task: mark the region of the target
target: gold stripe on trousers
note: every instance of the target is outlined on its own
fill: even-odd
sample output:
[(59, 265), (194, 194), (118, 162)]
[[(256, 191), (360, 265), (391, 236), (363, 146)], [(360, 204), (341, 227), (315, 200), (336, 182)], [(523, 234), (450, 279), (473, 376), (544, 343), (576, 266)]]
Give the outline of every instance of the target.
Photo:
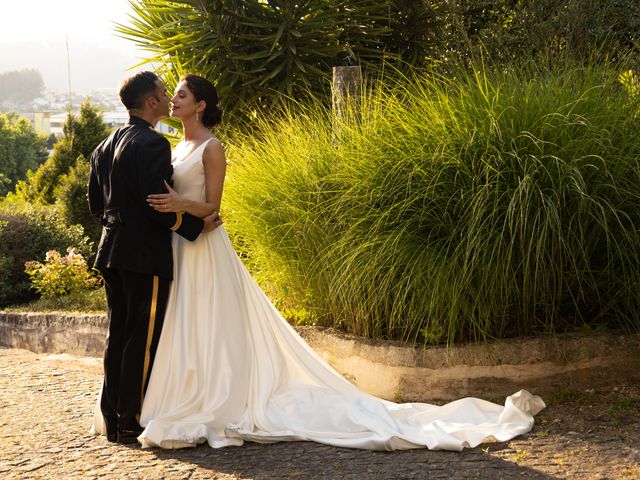
[[(159, 276), (153, 276), (153, 291), (149, 317), (147, 339), (146, 344), (142, 379), (140, 408), (142, 408), (144, 397), (144, 389), (147, 379), (150, 362), (150, 350), (154, 332), (156, 317), (157, 304), (159, 285)], [(137, 416), (138, 422), (140, 421), (140, 412)]]

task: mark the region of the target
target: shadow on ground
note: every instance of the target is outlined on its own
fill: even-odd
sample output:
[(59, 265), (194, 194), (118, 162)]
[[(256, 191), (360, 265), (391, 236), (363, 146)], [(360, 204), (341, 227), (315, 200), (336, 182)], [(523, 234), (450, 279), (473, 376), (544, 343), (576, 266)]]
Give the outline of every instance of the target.
[[(317, 478), (338, 479), (395, 479), (428, 478), (432, 479), (471, 478), (511, 479), (515, 478), (542, 479), (556, 478), (509, 460), (494, 457), (479, 448), (462, 452), (429, 451), (424, 449), (393, 452), (375, 452), (331, 447), (307, 442), (267, 444), (258, 444), (247, 442), (244, 446), (212, 449), (205, 445), (201, 445), (190, 451), (173, 451), (153, 450), (153, 454), (160, 460), (172, 459), (197, 465), (198, 469), (233, 476), (244, 479), (313, 479)], [(505, 447), (497, 444), (488, 447), (494, 451)]]

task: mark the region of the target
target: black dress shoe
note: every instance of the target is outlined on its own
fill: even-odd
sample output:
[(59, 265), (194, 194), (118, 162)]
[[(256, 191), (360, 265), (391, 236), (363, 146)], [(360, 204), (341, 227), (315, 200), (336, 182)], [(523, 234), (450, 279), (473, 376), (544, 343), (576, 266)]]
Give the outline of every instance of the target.
[(127, 444), (138, 443), (137, 437), (141, 434), (143, 430), (141, 429), (125, 430), (127, 429), (118, 429), (117, 434), (117, 443)]
[(107, 432), (106, 437), (109, 442), (117, 442), (117, 431), (111, 431), (107, 430)]

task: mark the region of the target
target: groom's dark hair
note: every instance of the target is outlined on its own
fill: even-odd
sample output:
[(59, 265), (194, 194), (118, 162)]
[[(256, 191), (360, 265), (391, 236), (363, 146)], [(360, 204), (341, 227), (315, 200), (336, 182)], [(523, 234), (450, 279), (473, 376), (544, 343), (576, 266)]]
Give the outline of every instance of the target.
[(160, 78), (154, 72), (148, 71), (143, 71), (131, 77), (127, 78), (120, 83), (119, 90), (119, 95), (122, 103), (128, 110), (141, 108), (145, 99), (151, 95), (155, 94), (157, 86), (156, 82)]

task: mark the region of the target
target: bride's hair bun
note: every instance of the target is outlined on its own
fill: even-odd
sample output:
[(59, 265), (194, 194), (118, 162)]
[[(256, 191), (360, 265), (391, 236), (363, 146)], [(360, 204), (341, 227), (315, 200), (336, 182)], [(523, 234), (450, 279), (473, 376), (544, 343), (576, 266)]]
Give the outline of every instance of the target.
[(179, 80), (185, 82), (189, 90), (194, 96), (197, 102), (204, 101), (206, 105), (201, 117), (201, 121), (205, 127), (211, 128), (222, 122), (223, 109), (218, 104), (219, 100), (216, 88), (210, 81), (203, 77), (192, 74), (185, 74)]

